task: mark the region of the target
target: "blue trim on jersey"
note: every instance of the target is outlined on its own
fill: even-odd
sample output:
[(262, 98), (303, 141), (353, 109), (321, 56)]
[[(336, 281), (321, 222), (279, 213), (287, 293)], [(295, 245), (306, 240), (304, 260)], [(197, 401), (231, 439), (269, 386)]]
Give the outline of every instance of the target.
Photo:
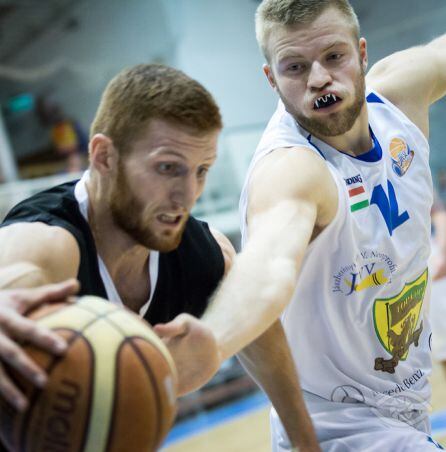
[(326, 160), (325, 156), (324, 155), (320, 149), (315, 144), (311, 142), (311, 134), (309, 134), (307, 138), (307, 140), (309, 143), (310, 144), (317, 150), (322, 157)]
[(373, 141), (373, 147), (367, 152), (358, 156), (351, 156), (354, 158), (358, 160), (359, 160), (372, 163), (381, 160), (382, 156), (382, 149), (370, 126), (369, 127), (371, 137)]
[[(349, 154), (340, 150), (337, 151), (351, 158), (362, 161), (372, 163), (380, 161), (382, 157), (383, 152), (380, 144), (373, 132), (370, 126), (369, 127), (370, 134), (373, 142), (373, 146), (370, 150), (363, 154), (356, 156)], [(310, 141), (309, 142), (322, 154), (320, 150), (316, 146), (315, 144)], [(307, 139), (311, 138), (311, 134)]]
[(366, 101), (369, 103), (380, 103), (384, 104), (384, 103), (375, 93), (371, 93), (366, 97)]

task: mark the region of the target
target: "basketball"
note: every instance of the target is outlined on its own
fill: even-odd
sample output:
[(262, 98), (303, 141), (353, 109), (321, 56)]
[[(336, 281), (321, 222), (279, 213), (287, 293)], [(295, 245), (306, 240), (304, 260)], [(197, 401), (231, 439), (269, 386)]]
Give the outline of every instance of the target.
[(176, 412), (176, 394), (177, 376), (173, 361), (166, 347), (146, 323), (130, 311), (96, 297), (81, 297), (76, 303), (62, 303), (43, 305), (28, 316), (59, 333), (68, 342), (68, 348), (64, 356), (56, 357), (36, 348), (24, 345), (25, 351), (48, 373), (48, 382), (44, 389), (39, 389), (10, 369), (10, 374), (29, 400), (29, 408), (23, 413), (18, 412), (4, 401), (0, 399), (0, 435), (3, 442), (11, 451), (118, 452), (149, 452), (157, 449), (172, 425)]

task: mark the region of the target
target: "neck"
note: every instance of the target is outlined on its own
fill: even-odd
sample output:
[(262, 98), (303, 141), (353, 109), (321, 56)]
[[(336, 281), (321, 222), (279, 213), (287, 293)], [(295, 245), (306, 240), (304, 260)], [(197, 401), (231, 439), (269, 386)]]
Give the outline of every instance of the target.
[(97, 251), (106, 265), (111, 277), (115, 282), (132, 272), (139, 272), (144, 268), (150, 254), (150, 250), (137, 242), (118, 226), (114, 223), (108, 204), (108, 197), (105, 188), (98, 177), (92, 177), (87, 183), (87, 189), (89, 201), (88, 206), (88, 221), (94, 238)]
[(334, 148), (351, 155), (356, 156), (366, 153), (373, 147), (373, 141), (369, 131), (368, 114), (366, 102), (365, 102), (358, 117), (350, 130), (343, 134), (338, 136), (317, 136), (322, 140)]

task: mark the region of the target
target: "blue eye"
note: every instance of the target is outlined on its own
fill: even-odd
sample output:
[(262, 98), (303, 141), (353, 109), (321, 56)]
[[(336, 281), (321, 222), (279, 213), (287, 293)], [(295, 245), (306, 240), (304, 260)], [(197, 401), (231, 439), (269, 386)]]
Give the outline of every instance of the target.
[(158, 171), (162, 174), (171, 175), (173, 175), (177, 173), (179, 169), (177, 164), (175, 163), (170, 163), (162, 162), (164, 163), (159, 163), (157, 166)]
[(301, 71), (306, 67), (302, 64), (298, 63), (294, 64), (292, 64), (288, 66), (288, 70), (292, 72), (297, 72)]

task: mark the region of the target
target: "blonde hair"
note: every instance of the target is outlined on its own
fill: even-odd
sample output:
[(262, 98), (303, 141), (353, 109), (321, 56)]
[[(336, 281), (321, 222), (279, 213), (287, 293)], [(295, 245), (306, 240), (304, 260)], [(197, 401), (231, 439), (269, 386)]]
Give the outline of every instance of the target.
[(360, 34), (360, 29), (358, 19), (353, 9), (348, 0), (263, 0), (257, 9), (255, 18), (256, 26), (256, 35), (258, 43), (266, 59), (269, 61), (270, 57), (267, 46), (268, 39), (273, 28), (277, 26), (288, 27), (295, 27), (299, 25), (306, 25), (311, 23), (322, 13), (328, 8), (331, 7), (338, 9), (347, 19), (351, 24), (354, 36), (359, 40)]
[(222, 121), (219, 109), (211, 94), (199, 83), (178, 70), (167, 66), (156, 64), (141, 64), (121, 72), (110, 81), (103, 94), (94, 120), (90, 130), (90, 138), (97, 133), (102, 133), (110, 138), (121, 154), (125, 154), (130, 148), (134, 140), (151, 119), (161, 119), (187, 129), (196, 134), (206, 134), (222, 128)]

